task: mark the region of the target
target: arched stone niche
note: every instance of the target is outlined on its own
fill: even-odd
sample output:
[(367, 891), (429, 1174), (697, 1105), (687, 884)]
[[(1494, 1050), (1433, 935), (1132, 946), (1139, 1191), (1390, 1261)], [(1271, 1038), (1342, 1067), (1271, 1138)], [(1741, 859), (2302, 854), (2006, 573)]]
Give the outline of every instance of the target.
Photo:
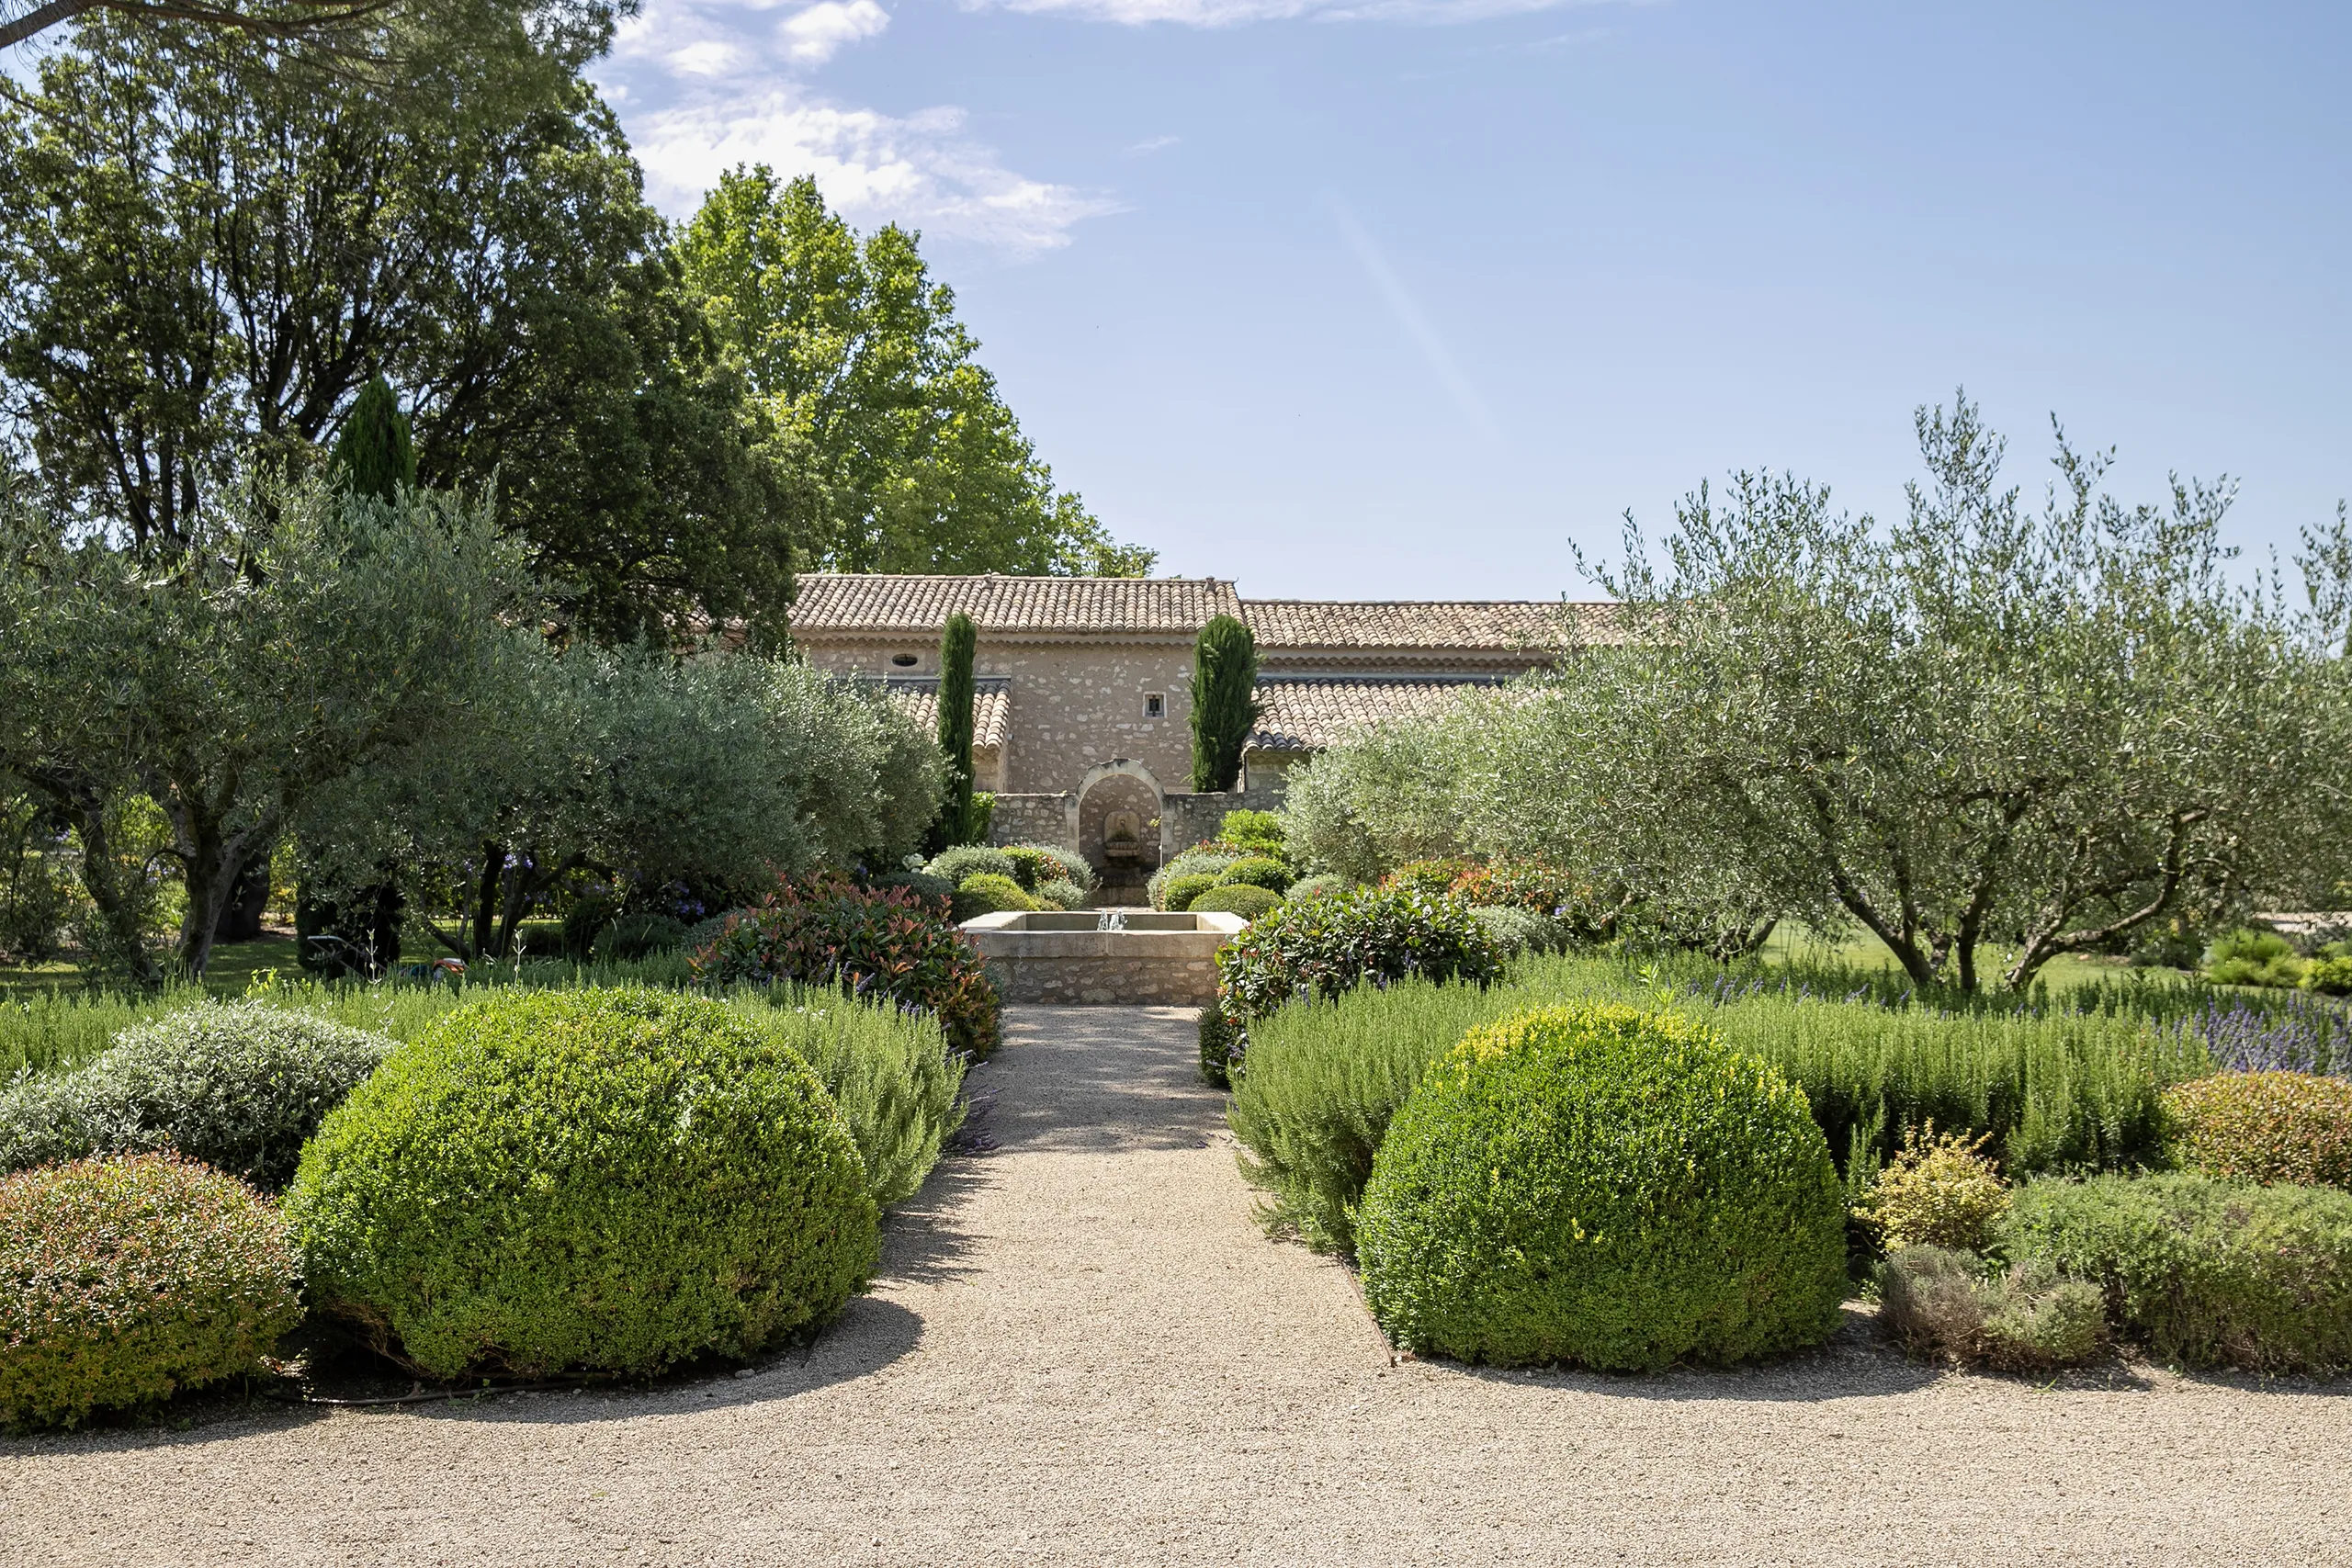
[(1106, 830), (1114, 819), (1131, 818), (1137, 829), (1137, 852), (1134, 859), (1115, 863), (1148, 873), (1159, 864), (1164, 793), (1148, 768), (1134, 760), (1115, 759), (1090, 769), (1071, 800), (1069, 827), (1071, 839), (1080, 854), (1101, 872), (1114, 864), (1106, 846)]

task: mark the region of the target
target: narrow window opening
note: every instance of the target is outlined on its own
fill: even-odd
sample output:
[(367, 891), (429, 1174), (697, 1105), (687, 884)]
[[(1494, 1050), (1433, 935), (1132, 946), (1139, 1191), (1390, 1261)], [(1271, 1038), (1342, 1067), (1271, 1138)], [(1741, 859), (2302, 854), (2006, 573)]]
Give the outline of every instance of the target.
[(919, 662), (919, 656), (908, 653), (900, 653), (891, 656), (891, 662), (896, 668), (911, 668)]
[(1165, 694), (1158, 693), (1147, 693), (1144, 698), (1144, 717), (1148, 720), (1160, 719), (1165, 716)]

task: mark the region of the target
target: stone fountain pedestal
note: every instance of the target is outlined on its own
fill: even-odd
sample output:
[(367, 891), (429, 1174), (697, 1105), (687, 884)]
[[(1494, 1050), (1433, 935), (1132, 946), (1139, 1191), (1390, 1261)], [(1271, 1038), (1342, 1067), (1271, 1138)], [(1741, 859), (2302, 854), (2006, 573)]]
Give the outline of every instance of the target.
[(1007, 1001), (1075, 1005), (1206, 1006), (1215, 1000), (1218, 985), (1215, 954), (1248, 924), (1236, 914), (1112, 909), (1071, 912), (1003, 912), (978, 917), (960, 926), (978, 949), (1000, 994)]

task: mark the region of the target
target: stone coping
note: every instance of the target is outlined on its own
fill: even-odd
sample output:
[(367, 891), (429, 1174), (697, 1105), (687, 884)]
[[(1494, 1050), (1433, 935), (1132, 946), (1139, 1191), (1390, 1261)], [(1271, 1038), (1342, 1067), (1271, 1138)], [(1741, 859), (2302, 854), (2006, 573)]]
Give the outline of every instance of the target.
[(1096, 924), (1103, 911), (1007, 911), (978, 917), (960, 925), (985, 959), (1036, 959), (1112, 957), (1195, 958), (1213, 954), (1248, 925), (1240, 916), (1226, 913), (1167, 913), (1148, 910), (1120, 911), (1129, 923), (1123, 931), (1102, 931)]

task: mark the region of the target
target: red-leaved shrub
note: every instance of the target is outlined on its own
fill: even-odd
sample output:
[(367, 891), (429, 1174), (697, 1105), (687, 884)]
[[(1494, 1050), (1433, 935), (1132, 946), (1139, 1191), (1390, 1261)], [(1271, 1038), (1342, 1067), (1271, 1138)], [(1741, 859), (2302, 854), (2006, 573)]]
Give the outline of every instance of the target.
[(1000, 1000), (977, 952), (955, 927), (940, 903), (905, 888), (864, 888), (836, 872), (785, 879), (762, 905), (729, 915), (726, 928), (692, 959), (697, 976), (720, 983), (788, 980), (820, 986), (839, 986), (860, 997), (879, 998), (937, 1015), (949, 1047), (983, 1060), (998, 1044)]

